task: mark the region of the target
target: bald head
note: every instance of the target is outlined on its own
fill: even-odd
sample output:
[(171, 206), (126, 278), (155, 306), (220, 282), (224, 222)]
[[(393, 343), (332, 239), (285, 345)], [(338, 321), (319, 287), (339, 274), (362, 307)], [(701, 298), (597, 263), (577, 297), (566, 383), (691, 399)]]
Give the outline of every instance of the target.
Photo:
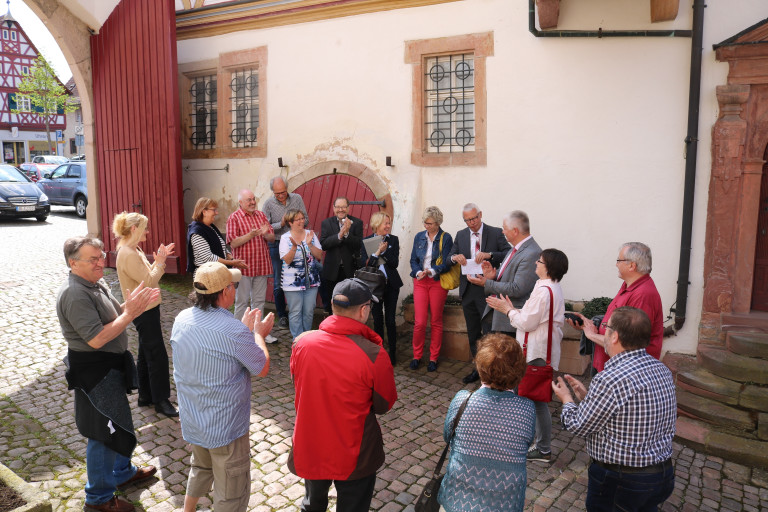
[(238, 202), (240, 206), (246, 213), (253, 214), (256, 209), (257, 205), (254, 193), (250, 190), (246, 189), (242, 189), (238, 194)]

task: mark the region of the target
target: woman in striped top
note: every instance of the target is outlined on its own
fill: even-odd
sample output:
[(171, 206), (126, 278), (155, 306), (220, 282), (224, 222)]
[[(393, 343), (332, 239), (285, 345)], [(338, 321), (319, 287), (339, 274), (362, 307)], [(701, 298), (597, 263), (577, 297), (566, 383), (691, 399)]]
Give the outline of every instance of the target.
[(219, 262), (230, 267), (241, 269), (248, 268), (242, 259), (234, 259), (227, 249), (224, 237), (214, 223), (214, 221), (218, 215), (218, 205), (215, 200), (202, 196), (196, 203), (193, 211), (192, 222), (188, 227), (187, 240), (187, 252), (188, 256), (187, 271), (194, 273), (198, 266), (206, 262)]

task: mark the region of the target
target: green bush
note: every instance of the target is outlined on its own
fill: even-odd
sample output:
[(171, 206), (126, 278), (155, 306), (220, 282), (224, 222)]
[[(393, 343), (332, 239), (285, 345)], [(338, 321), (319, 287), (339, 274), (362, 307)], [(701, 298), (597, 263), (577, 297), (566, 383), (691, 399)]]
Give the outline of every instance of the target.
[(595, 316), (600, 315), (604, 315), (612, 299), (608, 297), (598, 297), (584, 303), (584, 307), (581, 312), (585, 317), (590, 319)]

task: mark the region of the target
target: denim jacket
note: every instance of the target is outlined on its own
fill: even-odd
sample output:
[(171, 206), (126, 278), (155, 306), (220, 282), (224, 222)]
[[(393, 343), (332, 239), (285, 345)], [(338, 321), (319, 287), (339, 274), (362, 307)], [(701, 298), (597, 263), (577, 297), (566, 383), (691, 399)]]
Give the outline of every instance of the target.
[[(432, 268), (435, 272), (434, 280), (439, 280), (439, 275), (448, 271), (453, 264), (450, 259), (449, 255), (451, 251), (453, 243), (452, 236), (440, 228), (434, 240), (432, 250)], [(415, 278), (417, 273), (423, 270), (423, 264), (427, 249), (428, 238), (426, 230), (416, 234), (410, 260), (411, 271), (410, 276)], [(442, 247), (442, 262), (439, 266), (434, 264), (440, 254), (439, 249), (441, 236), (443, 238)]]

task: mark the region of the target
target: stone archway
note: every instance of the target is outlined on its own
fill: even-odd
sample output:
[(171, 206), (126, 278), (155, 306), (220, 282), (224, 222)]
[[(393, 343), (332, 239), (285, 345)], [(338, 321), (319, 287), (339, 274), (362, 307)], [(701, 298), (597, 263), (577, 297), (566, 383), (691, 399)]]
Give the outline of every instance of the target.
[(88, 234), (100, 237), (101, 224), (98, 194), (99, 186), (96, 170), (96, 155), (94, 149), (94, 129), (93, 98), (90, 37), (92, 32), (87, 25), (59, 2), (51, 2), (47, 0), (25, 0), (25, 4), (40, 18), (54, 37), (66, 59), (71, 70), (80, 95), (83, 118), (85, 145), (88, 179), (88, 194), (90, 199), (87, 212)]
[(348, 174), (355, 177), (365, 183), (375, 195), (376, 199), (385, 201), (385, 206), (383, 209), (394, 219), (392, 199), (387, 183), (380, 177), (378, 173), (363, 164), (339, 160), (332, 161), (317, 163), (294, 175), (287, 176), (287, 185), (289, 190), (294, 190), (302, 184), (320, 176), (330, 174)]

